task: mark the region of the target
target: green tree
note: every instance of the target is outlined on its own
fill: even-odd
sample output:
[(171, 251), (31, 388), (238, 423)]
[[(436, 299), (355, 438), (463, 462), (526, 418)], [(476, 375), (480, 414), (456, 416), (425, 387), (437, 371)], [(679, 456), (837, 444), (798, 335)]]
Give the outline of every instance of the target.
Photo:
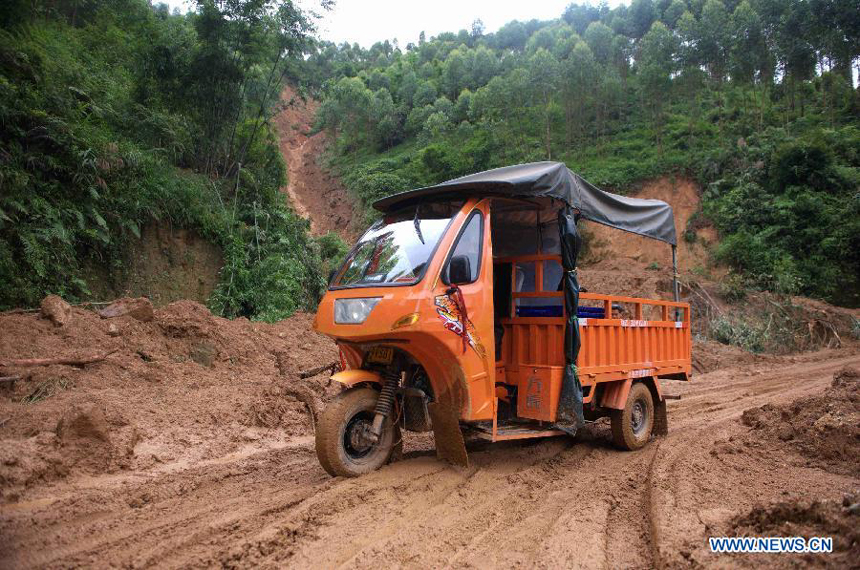
[[(779, 61), (788, 80), (791, 110), (796, 110), (796, 96), (798, 92), (797, 86), (799, 82), (809, 79), (814, 73), (816, 62), (816, 55), (814, 47), (810, 43), (813, 21), (810, 7), (808, 2), (797, 2), (790, 5), (782, 16), (776, 38)], [(800, 116), (804, 114), (804, 99), (801, 94), (800, 103)]]
[(707, 0), (702, 9), (697, 28), (697, 44), (700, 60), (707, 68), (712, 79), (720, 86), (725, 76), (727, 69), (730, 36), (729, 15), (722, 0)]
[[(761, 83), (758, 74), (761, 69), (766, 66), (769, 55), (764, 37), (761, 32), (761, 22), (758, 15), (747, 0), (743, 0), (736, 8), (732, 15), (731, 22), (731, 35), (730, 69), (733, 78), (741, 85), (747, 85), (752, 89), (753, 103), (758, 109), (758, 122), (760, 127), (763, 122), (763, 114), (764, 96), (757, 97), (757, 84)], [(746, 98), (744, 93), (744, 105), (746, 105)]]
[(551, 51), (556, 43), (556, 39), (551, 29), (546, 27), (538, 30), (537, 32), (530, 36), (526, 44), (526, 52), (529, 54), (533, 54), (540, 49)]
[(452, 114), (454, 106), (451, 100), (446, 97), (441, 96), (434, 102), (433, 106), (434, 112), (442, 113), (446, 118), (450, 118)]
[(628, 27), (630, 36), (635, 39), (641, 39), (650, 29), (657, 16), (654, 5), (652, 0), (633, 0), (630, 5)]
[(459, 49), (455, 49), (449, 53), (442, 67), (442, 84), (444, 92), (452, 98), (456, 98), (462, 88), (468, 85), (468, 71), (465, 58), (463, 52)]
[(528, 37), (525, 27), (521, 22), (514, 20), (501, 27), (495, 35), (496, 41), (499, 49), (523, 51)]
[(649, 31), (643, 38), (641, 44), (641, 54), (638, 73), (642, 88), (642, 97), (644, 105), (650, 109), (655, 137), (660, 154), (663, 155), (663, 131), (665, 120), (665, 107), (671, 95), (671, 78), (676, 68), (674, 57), (677, 44), (675, 38), (669, 29), (661, 22), (655, 22)]
[(852, 65), (860, 56), (860, 18), (857, 14), (858, 6), (854, 0), (810, 0), (810, 10), (814, 19), (812, 30), (822, 53), (827, 59), (834, 72), (838, 74), (848, 83), (852, 84)]
[(322, 126), (334, 132), (338, 130), (348, 135), (347, 146), (351, 148), (363, 140), (370, 129), (371, 121), (371, 111), (373, 107), (374, 98), (373, 94), (359, 78), (341, 78), (333, 87), (320, 110), (319, 120)]
[(400, 104), (410, 109), (419, 85), (419, 81), (414, 71), (410, 68), (403, 73), (397, 92), (398, 99)]
[(661, 16), (661, 20), (671, 29), (675, 29), (679, 20), (685, 11), (687, 11), (687, 6), (683, 0), (672, 0)]
[(463, 121), (469, 121), (472, 103), (472, 92), (466, 88), (459, 95), (455, 104), (451, 115), (452, 121), (458, 124)]
[(412, 106), (415, 108), (419, 108), (433, 103), (437, 97), (437, 91), (434, 85), (431, 82), (426, 81), (419, 83), (412, 100)]
[(630, 66), (631, 44), (629, 39), (625, 36), (619, 34), (613, 39), (612, 48), (612, 61), (618, 72), (622, 80), (626, 80)]
[(585, 31), (583, 38), (588, 45), (596, 61), (601, 65), (605, 65), (610, 62), (612, 55), (612, 45), (615, 34), (609, 27), (600, 22), (591, 22)]
[(552, 135), (551, 118), (552, 96), (557, 86), (559, 73), (559, 64), (549, 51), (541, 47), (529, 58), (529, 75), (536, 98), (541, 101), (544, 130), (543, 137), (547, 161), (552, 159), (551, 143)]
[(577, 34), (582, 35), (589, 26), (600, 18), (600, 8), (587, 4), (575, 4), (571, 3), (563, 12), (562, 17), (575, 31)]
[(394, 102), (389, 91), (384, 88), (380, 88), (374, 93), (370, 115), (370, 119), (373, 125), (373, 130), (377, 145), (383, 148), (390, 148), (400, 136), (400, 122), (395, 107)]
[(470, 88), (475, 89), (487, 84), (498, 72), (498, 61), (495, 55), (491, 50), (484, 46), (480, 46), (476, 49), (471, 51), (472, 56), (469, 61), (468, 79), (467, 83)]
[(585, 130), (585, 117), (588, 106), (592, 103), (597, 73), (597, 69), (594, 57), (591, 50), (585, 42), (579, 40), (567, 60), (562, 62), (561, 67), (564, 79), (563, 87), (567, 140), (567, 147), (571, 148), (574, 136), (578, 142), (582, 137)]
[(444, 113), (436, 111), (430, 114), (423, 125), (422, 136), (427, 142), (440, 139), (447, 134), (451, 128), (451, 123), (448, 117)]
[(408, 114), (405, 125), (405, 132), (410, 135), (415, 135), (421, 132), (428, 117), (435, 112), (432, 105), (424, 105), (426, 106), (413, 108)]

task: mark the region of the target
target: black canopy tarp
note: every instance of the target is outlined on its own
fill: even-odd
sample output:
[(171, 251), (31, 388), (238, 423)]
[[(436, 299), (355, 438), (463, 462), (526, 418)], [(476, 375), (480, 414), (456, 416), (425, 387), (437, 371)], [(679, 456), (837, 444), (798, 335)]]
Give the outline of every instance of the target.
[(613, 194), (600, 190), (566, 167), (563, 163), (546, 161), (505, 167), (469, 175), (432, 186), (400, 193), (374, 202), (375, 209), (386, 212), (430, 198), (456, 197), (466, 194), (479, 194), (508, 197), (546, 197), (558, 199), (578, 210), (583, 218), (595, 222), (676, 245), (676, 235), (672, 208), (663, 201), (630, 198)]
[(566, 321), (564, 339), (565, 365), (557, 414), (556, 426), (573, 435), (584, 422), (583, 411), (583, 392), (576, 368), (576, 361), (580, 347), (579, 329), (577, 315), (579, 288), (576, 266), (581, 240), (577, 230), (575, 217), (568, 206), (558, 211), (558, 223), (561, 242), (561, 259), (564, 272), (562, 278)]

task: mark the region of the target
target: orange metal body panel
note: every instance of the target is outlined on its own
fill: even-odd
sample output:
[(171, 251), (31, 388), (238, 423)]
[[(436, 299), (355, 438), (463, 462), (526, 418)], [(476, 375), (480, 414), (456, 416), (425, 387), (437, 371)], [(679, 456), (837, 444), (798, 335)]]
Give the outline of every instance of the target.
[(381, 376), (377, 372), (358, 369), (349, 369), (336, 373), (331, 376), (331, 379), (344, 385), (350, 387), (360, 383), (371, 383), (382, 384)]
[[(454, 218), (420, 282), (410, 286), (366, 287), (328, 291), (319, 306), (313, 327), (338, 341), (346, 367), (359, 368), (366, 349), (377, 344), (395, 346), (413, 356), (426, 369), (436, 400), (457, 407), (462, 421), (496, 420), (496, 382), (518, 387), (517, 413), (520, 417), (549, 422), (554, 422), (564, 367), (564, 317), (513, 317), (501, 320), (504, 330), (501, 359), (496, 360), (493, 323), (493, 263), (536, 263), (536, 292), (513, 292), (513, 302), (522, 297), (555, 298), (563, 293), (543, 291), (543, 261), (560, 261), (559, 255), (536, 255), (493, 259), (489, 199), (469, 199)], [(604, 318), (579, 319), (581, 347), (576, 367), (585, 392), (584, 404), (592, 403), (599, 383), (612, 383), (603, 390), (599, 404), (610, 408), (622, 407), (631, 383), (639, 379), (653, 378), (659, 396), (659, 376), (688, 377), (692, 373), (691, 356), (692, 345), (689, 304), (591, 293), (581, 293), (580, 302), (604, 307)], [(464, 352), (462, 337), (445, 327), (438, 302), (444, 302), (446, 287), (439, 275), (456, 238), (470, 214), (477, 209), (485, 216), (481, 270), (476, 282), (462, 287), (474, 341)], [(334, 299), (376, 297), (382, 298), (362, 325), (334, 324)], [(630, 315), (613, 315), (613, 302), (631, 305)], [(392, 327), (405, 320), (413, 324)], [(417, 319), (404, 318), (415, 312)]]
[[(563, 367), (528, 365), (520, 368), (518, 383), (517, 413), (519, 417), (545, 421), (554, 421), (559, 401), (563, 372)], [(555, 349), (562, 350), (560, 341)]]
[[(580, 318), (579, 323), (581, 346), (577, 362), (578, 375), (585, 391), (584, 403), (592, 403), (598, 383), (609, 382), (599, 405), (611, 408), (623, 408), (633, 380), (641, 378), (654, 378), (657, 391), (660, 395), (659, 376), (683, 374), (687, 377), (692, 373), (691, 353), (692, 345), (689, 304), (685, 303), (582, 292), (579, 301), (604, 308), (604, 318)], [(502, 320), (505, 331), (502, 347), (502, 360), (505, 364), (506, 382), (518, 386), (520, 395), (531, 387), (530, 395), (534, 398), (534, 382), (530, 380), (540, 368), (548, 368), (557, 372), (548, 386), (547, 400), (559, 392), (564, 363), (563, 344), (565, 317), (514, 317)], [(543, 261), (561, 261), (558, 255), (542, 254), (495, 259), (495, 263), (535, 263), (535, 292), (513, 292), (513, 304), (520, 298), (550, 299), (563, 297), (561, 292), (542, 291)], [(518, 405), (518, 416), (537, 420), (554, 421), (558, 400), (548, 413)], [(632, 305), (631, 319), (613, 316), (613, 304)], [(642, 316), (655, 314), (658, 320), (646, 320)], [(677, 310), (680, 318), (676, 322), (673, 313)], [(514, 306), (510, 314), (517, 315)]]

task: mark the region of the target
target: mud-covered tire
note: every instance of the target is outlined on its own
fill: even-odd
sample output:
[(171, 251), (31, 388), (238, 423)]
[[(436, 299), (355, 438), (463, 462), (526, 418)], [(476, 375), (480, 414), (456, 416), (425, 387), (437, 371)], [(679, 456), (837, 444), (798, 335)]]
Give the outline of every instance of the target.
[(386, 419), (378, 442), (367, 449), (353, 449), (347, 433), (347, 429), (354, 429), (354, 422), (372, 421), (379, 392), (371, 388), (354, 388), (341, 393), (333, 401), (329, 403), (320, 415), (316, 431), (316, 452), (321, 465), (331, 476), (356, 477), (374, 471), (389, 461), (393, 455), (399, 457), (402, 453), (402, 444), (399, 426), (393, 425), (390, 418)]
[(636, 383), (631, 387), (624, 410), (611, 410), (611, 425), (614, 444), (622, 450), (637, 450), (645, 446), (649, 440), (654, 426), (654, 405), (651, 393), (647, 386), (642, 383)]

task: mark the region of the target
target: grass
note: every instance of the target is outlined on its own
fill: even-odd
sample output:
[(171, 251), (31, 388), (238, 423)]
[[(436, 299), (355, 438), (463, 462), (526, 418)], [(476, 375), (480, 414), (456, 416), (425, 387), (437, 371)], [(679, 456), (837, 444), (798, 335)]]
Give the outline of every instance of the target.
[(73, 386), (73, 381), (64, 377), (52, 378), (40, 381), (30, 393), (21, 399), (21, 403), (26, 404), (34, 404), (44, 400), (52, 396), (61, 391), (67, 390)]

